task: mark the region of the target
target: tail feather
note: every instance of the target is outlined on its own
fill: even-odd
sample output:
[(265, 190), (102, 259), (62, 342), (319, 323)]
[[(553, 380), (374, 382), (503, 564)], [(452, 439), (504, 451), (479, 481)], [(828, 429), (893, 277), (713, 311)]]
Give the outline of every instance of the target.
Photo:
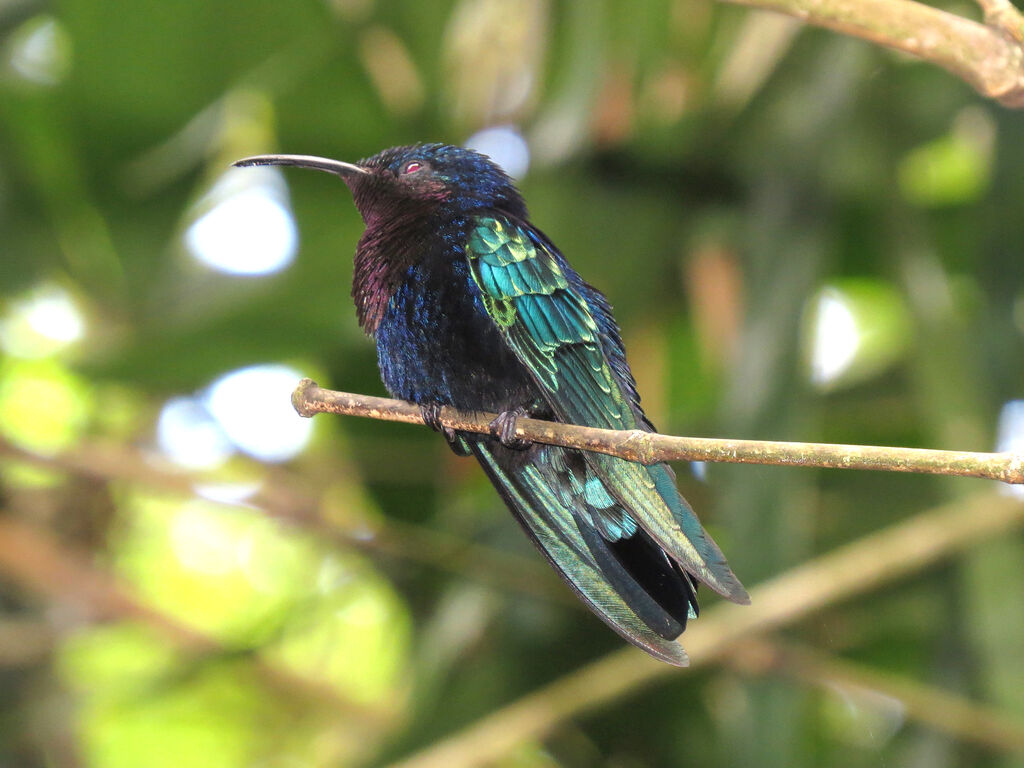
[(750, 598), (744, 587), (732, 571), (724, 555), (713, 539), (704, 530), (695, 514), (683, 496), (679, 493), (674, 472), (668, 464), (662, 463), (645, 467), (655, 484), (655, 489), (668, 506), (687, 538), (694, 542), (698, 551), (717, 581), (724, 589), (719, 592), (731, 601), (742, 604), (749, 604)]
[(679, 666), (689, 663), (684, 650), (674, 639), (685, 629), (687, 619), (696, 615), (696, 589), (693, 580), (669, 558), (648, 534), (638, 530), (634, 536), (611, 541), (603, 536), (579, 491), (585, 492), (585, 484), (578, 482), (585, 461), (580, 453), (562, 448), (536, 447), (528, 460), (488, 440), (471, 441), (470, 448), (522, 527), (567, 584), (604, 621), (622, 637), (656, 657)]
[(737, 603), (749, 603), (749, 596), (728, 565), (720, 550), (706, 533), (697, 518), (676, 489), (671, 469), (665, 464), (646, 466), (617, 457), (587, 453), (586, 459), (611, 493), (660, 547), (685, 570), (725, 597)]
[(671, 563), (661, 550), (643, 532), (631, 538), (609, 542), (592, 526), (580, 520), (577, 512), (580, 533), (587, 544), (601, 572), (615, 590), (649, 628), (665, 639), (676, 639), (685, 629), (687, 619), (696, 614), (696, 595), (691, 583)]

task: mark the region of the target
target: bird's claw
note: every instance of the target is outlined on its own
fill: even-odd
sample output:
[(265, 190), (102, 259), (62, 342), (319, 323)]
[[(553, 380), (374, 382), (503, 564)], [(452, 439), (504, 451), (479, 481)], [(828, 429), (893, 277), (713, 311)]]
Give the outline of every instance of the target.
[(425, 424), (433, 430), (444, 435), (449, 444), (454, 444), (457, 440), (456, 431), (452, 428), (443, 424), (440, 419), (442, 407), (439, 403), (420, 404), (421, 414)]
[(522, 451), (531, 447), (533, 442), (516, 436), (517, 419), (528, 414), (524, 407), (519, 407), (513, 410), (500, 413), (489, 425), (489, 429), (491, 436), (497, 439), (506, 448)]
[(466, 441), (457, 434), (456, 430), (441, 423), (440, 418), (442, 406), (436, 402), (420, 406), (421, 414), (426, 425), (433, 430), (441, 433), (445, 438), (448, 445), (457, 456), (467, 456), (471, 451)]

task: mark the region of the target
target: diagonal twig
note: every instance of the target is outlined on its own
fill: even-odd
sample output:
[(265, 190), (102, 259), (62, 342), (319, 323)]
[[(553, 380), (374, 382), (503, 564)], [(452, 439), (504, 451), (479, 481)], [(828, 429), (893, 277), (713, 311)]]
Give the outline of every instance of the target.
[(977, 0), (984, 13), (985, 23), (1002, 31), (1018, 44), (1024, 44), (1024, 15), (1008, 0)]
[[(995, 453), (962, 452), (911, 448), (811, 443), (798, 443), (671, 436), (637, 430), (618, 431), (521, 418), (517, 422), (516, 436), (531, 441), (603, 453), (647, 464), (677, 460), (876, 470), (981, 477), (1019, 484), (1024, 483), (1024, 454), (1011, 452)], [(350, 415), (414, 424), (425, 424), (419, 406), (403, 401), (327, 390), (304, 378), (293, 393), (292, 402), (300, 415), (309, 416), (322, 412)], [(465, 413), (446, 407), (441, 410), (440, 419), (443, 424), (456, 430), (487, 434), (496, 413)]]
[[(745, 638), (792, 624), (814, 612), (917, 571), (954, 552), (1024, 524), (1024, 502), (1000, 494), (981, 494), (923, 513), (798, 566), (752, 589), (750, 607), (721, 602), (707, 610), (683, 637), (693, 667), (717, 662)], [(525, 741), (544, 737), (564, 721), (593, 711), (613, 701), (680, 672), (628, 647), (599, 659), (494, 712), (452, 736), (390, 767), (395, 768), (467, 768), (491, 764)]]

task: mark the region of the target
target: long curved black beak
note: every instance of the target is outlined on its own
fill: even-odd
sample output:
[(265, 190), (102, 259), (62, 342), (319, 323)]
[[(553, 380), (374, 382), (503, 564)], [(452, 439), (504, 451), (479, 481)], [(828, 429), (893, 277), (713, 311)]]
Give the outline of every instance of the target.
[(298, 155), (270, 154), (272, 155), (260, 155), (249, 157), (235, 161), (232, 165), (236, 167), (245, 167), (270, 165), (299, 167), (319, 170), (335, 174), (344, 178), (369, 174), (369, 171), (357, 165), (341, 161), (316, 156)]

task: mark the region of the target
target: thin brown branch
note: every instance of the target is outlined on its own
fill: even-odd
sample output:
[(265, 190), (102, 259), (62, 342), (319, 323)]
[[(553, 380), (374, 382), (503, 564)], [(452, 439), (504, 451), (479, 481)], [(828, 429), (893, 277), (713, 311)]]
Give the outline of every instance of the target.
[(1024, 753), (1024, 721), (1009, 716), (1001, 710), (899, 675), (841, 659), (811, 648), (767, 639), (749, 639), (736, 646), (730, 655), (730, 662), (737, 670), (747, 674), (777, 674), (829, 690), (839, 686), (852, 690), (881, 695), (900, 702), (907, 718), (949, 734), (961, 740), (1002, 751)]
[(1024, 28), (1007, 10), (1008, 0), (984, 0), (987, 21), (996, 26), (989, 26), (910, 0), (723, 0), (731, 3), (779, 12), (799, 18), (805, 22), (901, 51), (940, 66), (968, 83), (985, 96), (996, 100), (1008, 107), (1024, 108), (1024, 53), (1018, 36)]
[[(1019, 484), (1024, 482), (1024, 453), (980, 453), (909, 448), (810, 443), (799, 443), (671, 436), (637, 430), (617, 431), (522, 418), (517, 421), (516, 435), (530, 441), (603, 453), (647, 464), (679, 460), (893, 471), (978, 477)], [(292, 400), (297, 411), (304, 416), (326, 412), (414, 424), (424, 424), (419, 407), (404, 401), (325, 390), (309, 379), (304, 379), (293, 393)], [(461, 412), (445, 406), (440, 413), (441, 422), (456, 430), (486, 434), (496, 414)]]
[[(709, 608), (683, 637), (693, 667), (719, 662), (743, 639), (791, 624), (819, 610), (891, 582), (986, 539), (1024, 525), (1024, 502), (1001, 494), (981, 494), (921, 514), (800, 565), (752, 589), (750, 607), (721, 602)], [(551, 683), (476, 722), (460, 732), (399, 763), (391, 768), (467, 768), (492, 764), (523, 741), (545, 737), (562, 722), (597, 709), (613, 701), (680, 672), (628, 647), (609, 655)]]

